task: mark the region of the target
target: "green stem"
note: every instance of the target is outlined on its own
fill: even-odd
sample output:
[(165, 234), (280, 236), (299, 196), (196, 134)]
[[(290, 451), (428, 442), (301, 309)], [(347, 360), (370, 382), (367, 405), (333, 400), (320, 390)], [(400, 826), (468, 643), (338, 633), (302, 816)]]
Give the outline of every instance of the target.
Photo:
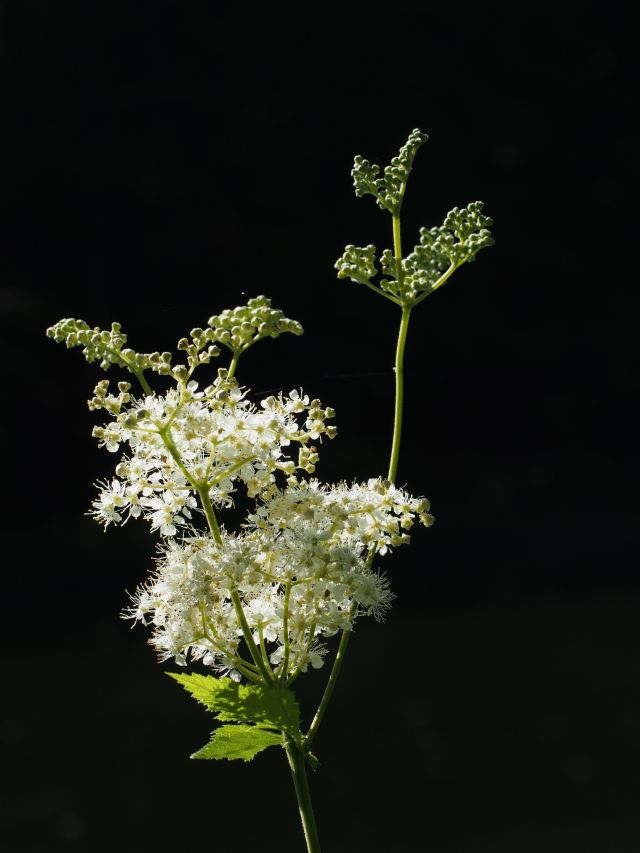
[(210, 530), (214, 539), (218, 545), (222, 545), (222, 539), (219, 526), (210, 500), (208, 494), (208, 489), (206, 486), (197, 488), (196, 491), (200, 499), (200, 502), (204, 511)]
[[(211, 487), (219, 483), (231, 474), (256, 458), (255, 456), (249, 456), (230, 466), (218, 474), (211, 480), (207, 482), (207, 486)], [(206, 478), (208, 481), (208, 474), (210, 471), (210, 464), (208, 464), (209, 471)], [(212, 459), (213, 457), (213, 450), (212, 452)]]
[[(167, 449), (176, 463), (177, 466), (185, 478), (198, 493), (202, 497), (198, 488), (198, 484), (190, 474), (184, 463), (180, 454), (173, 441), (170, 428), (166, 424), (162, 426), (158, 426), (158, 433), (161, 437)], [(203, 508), (206, 510), (203, 502)]]
[(203, 625), (204, 638), (216, 649), (233, 662), (238, 671), (245, 675), (252, 683), (258, 684), (262, 683), (259, 676), (259, 672), (255, 666), (227, 650), (222, 643), (217, 640), (217, 636), (210, 620), (208, 620), (204, 611), (204, 605), (201, 605), (201, 613)]
[(143, 371), (134, 371), (137, 378), (146, 394), (149, 396), (153, 396), (153, 391), (146, 379), (144, 375)]
[(263, 630), (261, 624), (258, 628), (260, 647), (261, 655), (267, 669), (270, 669), (270, 664), (267, 653), (265, 645)]
[(402, 284), (403, 271), (401, 266), (402, 256), (401, 233), (401, 227), (400, 212), (398, 211), (396, 215), (393, 216), (393, 231), (394, 253), (394, 257), (396, 261), (396, 277), (400, 285)]
[[(340, 642), (334, 663), (320, 703), (304, 741), (304, 745), (305, 751), (308, 750), (317, 732), (331, 697), (340, 673), (352, 631), (343, 630)], [(351, 607), (350, 616), (352, 618), (358, 605), (354, 602)]]
[(228, 371), (227, 378), (232, 379), (234, 375), (240, 355), (240, 351), (234, 351), (230, 365)]
[(105, 347), (105, 351), (116, 357), (116, 363), (120, 364), (121, 362), (130, 372), (134, 374), (140, 383), (145, 393), (150, 396), (153, 396), (153, 391), (146, 379), (144, 375), (144, 371), (136, 368), (124, 357), (122, 353), (108, 347)]
[(272, 674), (268, 670), (257, 647), (246, 619), (240, 598), (236, 589), (231, 592), (231, 597), (234, 607), (242, 632), (244, 638), (254, 663), (259, 670), (266, 683), (269, 685), (273, 684)]
[[(411, 305), (402, 301), (402, 315), (399, 329), (395, 360), (395, 394), (394, 427), (391, 454), (387, 479), (393, 483), (396, 476), (399, 457), (402, 427), (404, 379), (403, 374), (404, 351), (411, 309)], [(396, 267), (396, 276), (401, 296), (403, 295), (403, 285), (404, 273), (402, 265), (401, 210), (406, 185), (402, 183), (399, 201), (393, 215), (393, 233), (394, 255)]]
[(289, 660), (290, 652), (289, 625), (289, 613), (291, 589), (291, 583), (287, 581), (285, 589), (283, 609), (283, 632), (284, 650), (282, 663), (281, 678), (286, 679), (288, 675)]
[(423, 301), (445, 283), (448, 279), (458, 267), (460, 264), (452, 263), (448, 268), (432, 286), (431, 289), (422, 294), (421, 296), (413, 300), (411, 308)]
[(404, 380), (403, 373), (404, 353), (411, 310), (411, 306), (403, 305), (396, 350), (395, 365), (395, 402), (393, 438), (389, 469), (387, 477), (389, 481), (394, 482), (396, 476), (400, 450), (403, 414)]
[(285, 748), (291, 772), (295, 790), (308, 853), (321, 853), (319, 838), (314, 815), (306, 771), (304, 754), (302, 750), (289, 735), (285, 734)]
[(380, 288), (368, 281), (363, 280), (361, 283), (368, 287), (376, 293), (386, 298), (391, 301), (395, 304), (400, 305), (400, 301), (394, 296), (391, 294), (386, 292)]
[[(235, 611), (240, 624), (245, 641), (255, 665), (268, 685), (273, 683), (272, 674), (265, 664), (254, 641), (246, 619), (240, 598), (237, 590), (233, 590), (231, 596)], [(196, 490), (207, 519), (213, 537), (218, 545), (222, 545), (222, 539), (218, 523), (210, 500), (208, 496), (208, 490), (206, 486), (200, 486)]]

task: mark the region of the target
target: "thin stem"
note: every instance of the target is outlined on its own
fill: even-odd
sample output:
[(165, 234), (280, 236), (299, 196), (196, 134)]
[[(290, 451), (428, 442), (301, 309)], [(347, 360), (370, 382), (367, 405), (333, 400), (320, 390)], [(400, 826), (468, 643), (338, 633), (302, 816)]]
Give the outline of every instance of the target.
[(304, 753), (300, 747), (290, 736), (285, 733), (285, 748), (292, 776), (308, 853), (321, 853), (320, 845), (307, 778)]
[(222, 539), (219, 526), (210, 500), (208, 494), (208, 487), (201, 487), (196, 489), (198, 495), (208, 523), (211, 532), (214, 539), (218, 545), (222, 545)]
[(399, 329), (395, 361), (395, 396), (394, 427), (391, 454), (387, 479), (393, 483), (396, 475), (399, 457), (402, 429), (404, 386), (403, 368), (405, 347), (411, 308), (405, 304), (402, 309), (402, 315)]
[(219, 483), (231, 474), (256, 458), (255, 455), (244, 458), (230, 466), (218, 474), (211, 480), (207, 482), (207, 486), (210, 487), (218, 484)]
[[(304, 745), (305, 751), (308, 750), (316, 734), (322, 720), (328, 704), (330, 700), (338, 678), (352, 631), (343, 630), (339, 646), (329, 679), (326, 686), (319, 706), (304, 741)], [(356, 602), (352, 603), (349, 616), (352, 618), (357, 608)]]
[[(404, 351), (411, 309), (411, 305), (402, 301), (402, 315), (399, 329), (395, 360), (395, 393), (394, 426), (392, 445), (389, 467), (388, 480), (392, 482), (395, 480), (399, 458), (402, 424), (404, 383), (403, 374)], [(393, 215), (393, 236), (394, 254), (396, 269), (396, 278), (398, 282), (400, 294), (403, 294), (403, 288), (404, 272), (402, 264), (401, 209), (407, 184), (403, 183), (400, 190), (400, 197)]]
[(289, 628), (289, 612), (291, 589), (291, 583), (287, 581), (285, 589), (283, 608), (283, 629), (284, 651), (283, 655), (281, 677), (286, 679), (288, 672), (290, 649)]
[(422, 294), (412, 302), (412, 307), (420, 303), (444, 284), (460, 264), (451, 263), (451, 264), (448, 268), (432, 286), (431, 289)]
[(105, 347), (105, 351), (116, 357), (115, 363), (122, 362), (130, 372), (134, 374), (140, 383), (145, 393), (150, 396), (153, 396), (153, 391), (146, 379), (144, 375), (144, 371), (136, 368), (124, 357), (122, 353), (109, 347)]
[(376, 293), (388, 299), (398, 305), (402, 304), (397, 298), (391, 294), (386, 292), (377, 286), (368, 281), (362, 281), (363, 284), (368, 287)]
[(153, 395), (153, 391), (146, 379), (144, 375), (143, 371), (134, 371), (135, 374), (143, 389), (147, 395), (151, 396)]
[(256, 645), (247, 622), (239, 595), (237, 590), (232, 590), (231, 596), (235, 611), (241, 627), (242, 633), (254, 663), (259, 670), (266, 683), (270, 685), (273, 684), (273, 679), (272, 674), (267, 668)]
[[(240, 598), (237, 590), (232, 590), (231, 596), (235, 611), (241, 627), (243, 636), (255, 665), (268, 685), (273, 683), (272, 673), (263, 660), (254, 641), (246, 619)], [(208, 491), (206, 486), (200, 486), (196, 490), (207, 519), (211, 532), (217, 544), (222, 545), (222, 538), (213, 507), (208, 497)]]
[(265, 645), (264, 635), (262, 626), (260, 625), (258, 628), (259, 639), (261, 655), (267, 669), (271, 668), (267, 653)]
[(399, 211), (398, 214), (393, 216), (393, 232), (394, 252), (394, 256), (396, 263), (396, 277), (399, 283), (402, 284), (403, 270), (401, 265), (402, 257), (401, 234), (401, 223)]
[[(222, 539), (220, 530), (214, 510), (208, 494), (208, 485), (195, 482), (187, 470), (166, 426), (159, 431), (167, 448), (186, 478), (193, 486), (199, 498), (213, 538), (218, 545), (222, 545)], [(243, 635), (255, 664), (267, 684), (273, 684), (272, 673), (262, 659), (254, 641), (244, 613), (238, 592), (234, 590), (231, 595), (235, 610), (242, 629)], [(139, 376), (142, 382), (143, 377)]]
[(181, 456), (175, 445), (171, 436), (170, 428), (165, 425), (158, 428), (158, 432), (162, 438), (163, 442), (176, 463), (177, 466), (188, 482), (198, 491), (197, 484), (184, 464)]
[(226, 649), (217, 639), (215, 630), (210, 621), (206, 616), (203, 605), (200, 606), (203, 625), (204, 637), (213, 647), (234, 663), (235, 667), (251, 681), (257, 684), (262, 684), (257, 667), (234, 654)]
[(232, 358), (228, 371), (227, 378), (229, 379), (233, 378), (237, 365), (240, 355), (240, 351), (234, 350)]

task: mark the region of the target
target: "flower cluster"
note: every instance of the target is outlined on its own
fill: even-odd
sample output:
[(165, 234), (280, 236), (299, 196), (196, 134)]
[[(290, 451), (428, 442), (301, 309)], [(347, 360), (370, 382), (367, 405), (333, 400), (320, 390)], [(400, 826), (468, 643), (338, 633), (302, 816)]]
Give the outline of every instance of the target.
[[(127, 337), (122, 330), (120, 323), (113, 322), (109, 331), (95, 327), (91, 328), (86, 322), (80, 319), (66, 318), (47, 329), (47, 335), (57, 342), (63, 342), (69, 348), (80, 346), (85, 357), (89, 363), (98, 361), (101, 368), (106, 370), (113, 364), (138, 375), (149, 369), (161, 375), (172, 373), (171, 361), (172, 357), (168, 352), (147, 354), (139, 353), (130, 348), (123, 348), (127, 341)], [(218, 348), (212, 345), (202, 361), (219, 354)]]
[(363, 284), (393, 302), (406, 308), (412, 308), (444, 284), (455, 270), (465, 263), (475, 260), (477, 252), (494, 244), (491, 234), (492, 220), (482, 213), (483, 203), (479, 201), (472, 202), (465, 208), (454, 207), (446, 216), (441, 226), (420, 229), (420, 242), (408, 256), (402, 258), (400, 239), (400, 212), (407, 182), (416, 153), (428, 137), (415, 128), (397, 155), (385, 169), (383, 177), (379, 177), (380, 167), (359, 156), (355, 158), (352, 174), (356, 196), (374, 195), (380, 209), (387, 210), (394, 218), (394, 249), (384, 249), (378, 258), (382, 277), (376, 281), (379, 271), (376, 247), (372, 244), (362, 247), (347, 245), (343, 254), (335, 263), (338, 278)]
[(343, 254), (335, 264), (340, 279), (348, 278), (354, 282), (364, 284), (389, 296), (400, 304), (416, 304), (439, 287), (456, 268), (469, 261), (473, 261), (480, 250), (493, 245), (490, 229), (493, 221), (482, 213), (483, 202), (477, 201), (469, 204), (467, 208), (454, 208), (447, 215), (442, 226), (420, 229), (420, 244), (406, 257), (399, 261), (390, 249), (385, 249), (380, 256), (380, 264), (383, 277), (377, 284), (373, 281), (378, 274), (375, 246), (358, 247), (347, 245)]
[[(416, 519), (428, 527), (432, 521), (427, 500), (413, 498), (386, 480), (328, 486), (304, 476), (313, 474), (318, 457), (317, 443), (336, 434), (333, 410), (295, 390), (253, 404), (233, 376), (239, 355), (260, 339), (303, 330), (262, 296), (210, 318), (207, 329), (195, 328), (177, 344), (187, 363), (172, 365), (172, 353), (140, 354), (124, 347), (127, 339), (116, 322), (108, 332), (78, 320), (61, 320), (47, 334), (70, 347), (81, 346), (88, 361), (99, 361), (104, 370), (115, 364), (136, 375), (144, 394), (136, 398), (129, 382), (120, 381), (113, 392), (107, 379), (97, 383), (88, 408), (107, 413), (109, 420), (92, 431), (102, 447), (120, 455), (113, 477), (101, 484), (90, 514), (106, 526), (142, 516), (164, 537), (156, 572), (138, 591), (128, 615), (154, 627), (151, 641), (162, 657), (184, 664), (189, 656), (237, 679), (290, 681), (310, 666), (321, 667), (326, 649), (322, 639), (352, 628), (355, 618), (366, 613), (381, 619), (393, 598), (386, 577), (373, 569), (373, 558), (409, 541), (409, 531)], [(239, 483), (257, 503), (240, 532), (233, 534), (217, 523), (217, 511), (230, 505)], [(214, 382), (201, 388), (191, 375), (219, 352), (218, 344), (232, 351), (231, 367), (219, 369)], [(162, 394), (152, 390), (144, 373), (147, 369), (168, 379), (172, 386)], [(194, 527), (194, 511), (206, 514), (209, 532), (200, 534)], [(411, 151), (407, 149), (403, 167), (410, 168)], [(353, 264), (376, 261), (354, 257)]]
[(353, 179), (356, 196), (361, 197), (368, 195), (373, 195), (379, 207), (395, 214), (399, 212), (405, 188), (417, 151), (428, 139), (427, 135), (418, 129), (414, 129), (409, 136), (407, 141), (390, 163), (384, 170), (383, 177), (379, 177), (381, 168), (359, 155), (354, 158), (354, 166), (351, 173)]
[(220, 543), (209, 536), (186, 536), (182, 541), (168, 540), (155, 575), (148, 584), (138, 590), (129, 615), (153, 626), (152, 643), (164, 658), (174, 657), (178, 663), (185, 664), (188, 653), (215, 668), (229, 671), (238, 679), (243, 668), (237, 652), (243, 632), (232, 596), (237, 594), (254, 642), (282, 679), (290, 677), (310, 666), (321, 667), (324, 648), (320, 639), (351, 628), (356, 617), (364, 612), (381, 618), (393, 598), (386, 577), (371, 569), (372, 554), (409, 541), (407, 531), (417, 518), (428, 527), (432, 521), (426, 499), (415, 499), (386, 481), (372, 479), (366, 484), (324, 486), (314, 480), (291, 483), (283, 490), (272, 487), (263, 495), (245, 530), (236, 536), (223, 531)]
[(246, 304), (210, 317), (207, 329), (195, 328), (178, 342), (178, 350), (185, 352), (187, 357), (187, 367), (183, 364), (172, 366), (172, 354), (168, 352), (139, 353), (130, 348), (124, 348), (128, 340), (119, 323), (113, 322), (109, 331), (90, 326), (81, 319), (65, 318), (47, 329), (47, 335), (57, 342), (64, 343), (69, 348), (80, 347), (88, 362), (99, 362), (101, 368), (105, 370), (115, 364), (141, 377), (147, 369), (161, 375), (171, 375), (180, 382), (187, 380), (198, 366), (209, 363), (212, 358), (220, 354), (219, 344), (225, 345), (237, 357), (258, 341), (267, 337), (276, 338), (285, 333), (300, 335), (304, 332), (301, 323), (286, 317), (282, 311), (272, 307), (271, 300), (264, 296), (256, 296)]
[[(197, 504), (195, 492), (218, 507), (229, 505), (236, 481), (243, 481), (250, 497), (254, 497), (274, 482), (278, 470), (292, 478), (297, 467), (312, 473), (317, 455), (311, 442), (323, 436), (334, 437), (336, 429), (325, 422), (336, 413), (294, 390), (288, 395), (270, 396), (255, 407), (233, 379), (229, 379), (225, 370), (220, 370), (215, 382), (201, 391), (194, 380), (170, 390), (164, 395), (151, 395), (139, 400), (129, 398), (127, 383), (121, 383), (119, 396), (109, 395), (104, 381), (97, 386), (90, 404), (92, 408), (104, 408), (114, 416), (110, 422), (94, 429), (94, 436), (112, 453), (127, 445), (130, 451), (119, 463), (113, 481), (101, 484), (101, 492), (93, 505), (93, 516), (106, 525), (142, 515), (165, 536), (175, 535), (178, 526), (186, 524)], [(288, 457), (285, 449), (294, 443), (299, 447), (297, 461)]]
[(206, 333), (210, 339), (223, 344), (234, 353), (241, 353), (256, 342), (266, 337), (276, 338), (285, 331), (300, 336), (303, 332), (301, 324), (286, 317), (282, 311), (272, 307), (271, 300), (263, 296), (258, 296), (248, 301), (247, 305), (225, 310), (221, 314), (212, 316), (208, 322), (210, 328)]

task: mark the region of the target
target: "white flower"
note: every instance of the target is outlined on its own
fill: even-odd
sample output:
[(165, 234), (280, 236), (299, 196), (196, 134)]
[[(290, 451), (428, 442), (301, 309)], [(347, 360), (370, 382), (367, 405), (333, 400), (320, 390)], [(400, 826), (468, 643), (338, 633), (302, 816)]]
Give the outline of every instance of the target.
[[(171, 539), (164, 549), (156, 574), (137, 594), (129, 615), (153, 625), (152, 643), (163, 657), (192, 655), (218, 671), (237, 672), (234, 663), (242, 633), (231, 595), (238, 593), (254, 644), (263, 646), (272, 666), (287, 667), (287, 675), (321, 666), (325, 650), (321, 639), (352, 628), (356, 617), (366, 614), (382, 619), (394, 597), (386, 577), (371, 569), (372, 557), (378, 547), (403, 544), (407, 538), (401, 527), (426, 511), (426, 501), (413, 498), (385, 481), (372, 480), (365, 484), (325, 486), (314, 480), (264, 492), (243, 533), (233, 535), (223, 531), (221, 544), (209, 536), (189, 535), (180, 542)], [(152, 523), (168, 527), (181, 515), (172, 515), (175, 508), (164, 499), (154, 498), (144, 501), (156, 507)]]
[[(289, 478), (294, 474), (295, 462), (284, 455), (283, 449), (295, 443), (304, 448), (308, 441), (324, 433), (332, 436), (335, 430), (324, 423), (335, 414), (330, 409), (320, 410), (319, 403), (292, 391), (290, 397), (270, 396), (257, 407), (252, 405), (241, 390), (221, 372), (215, 383), (201, 392), (193, 381), (168, 391), (164, 396), (150, 395), (139, 401), (122, 394), (122, 402), (110, 409), (114, 420), (93, 430), (101, 445), (114, 453), (127, 444), (131, 453), (116, 466), (119, 485), (104, 489), (94, 505), (94, 516), (106, 524), (122, 520), (119, 510), (127, 508), (127, 517), (145, 516), (163, 536), (172, 536), (191, 516), (190, 510), (196, 507), (196, 487), (206, 490), (215, 506), (222, 507), (230, 505), (236, 482), (243, 482), (250, 497), (255, 497), (275, 483), (275, 473), (280, 470)], [(306, 422), (306, 426), (299, 423), (297, 415)], [(311, 423), (313, 436), (307, 431)]]
[(125, 492), (124, 484), (115, 478), (110, 484), (104, 483), (103, 488), (97, 500), (92, 502), (93, 510), (90, 514), (100, 522), (104, 524), (105, 528), (111, 523), (119, 524), (122, 520), (121, 512), (126, 506), (128, 501)]

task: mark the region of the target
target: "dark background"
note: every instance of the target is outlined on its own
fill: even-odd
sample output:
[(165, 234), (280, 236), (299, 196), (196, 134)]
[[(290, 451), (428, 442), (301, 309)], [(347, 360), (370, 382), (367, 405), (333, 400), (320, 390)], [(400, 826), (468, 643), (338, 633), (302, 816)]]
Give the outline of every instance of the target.
[[(359, 286), (337, 281), (332, 265), (346, 243), (389, 245), (391, 224), (370, 199), (356, 200), (349, 175), (354, 153), (386, 164), (416, 125), (432, 135), (417, 160), (404, 210), (404, 246), (411, 247), (419, 226), (438, 224), (449, 208), (481, 197), (494, 218), (496, 243), (414, 314), (408, 347), (406, 428), (398, 481), (431, 498), (438, 523), (384, 562), (399, 597), (385, 626), (361, 621), (316, 749), (323, 765), (311, 782), (326, 852), (457, 853), (626, 853), (640, 848), (640, 685), (637, 397), (635, 244), (637, 143), (632, 65), (638, 35), (625, 4), (441, 4), (396, 2), (377, 12), (351, 4), (102, 3), (7, 0), (0, 5), (3, 113), (0, 282), (3, 337), (3, 612), (5, 697), (0, 712), (7, 792), (3, 797), (3, 849), (18, 852), (198, 849), (296, 851), (303, 849), (288, 771), (280, 753), (271, 749), (250, 765), (187, 761), (211, 730), (206, 714), (163, 676), (141, 628), (133, 631), (117, 615), (147, 571), (155, 546), (144, 523), (104, 533), (84, 514), (93, 496), (91, 481), (110, 472), (114, 457), (96, 449), (85, 403), (99, 372), (45, 338), (43, 329), (65, 315), (102, 325), (119, 318), (137, 350), (165, 349), (211, 314), (263, 292), (305, 327), (306, 335), (257, 346), (241, 361), (240, 380), (258, 391), (302, 386), (338, 410), (339, 439), (325, 446), (318, 474), (326, 480), (364, 478), (386, 471), (391, 425), (396, 309)], [(299, 682), (307, 715), (320, 695), (326, 670)]]

